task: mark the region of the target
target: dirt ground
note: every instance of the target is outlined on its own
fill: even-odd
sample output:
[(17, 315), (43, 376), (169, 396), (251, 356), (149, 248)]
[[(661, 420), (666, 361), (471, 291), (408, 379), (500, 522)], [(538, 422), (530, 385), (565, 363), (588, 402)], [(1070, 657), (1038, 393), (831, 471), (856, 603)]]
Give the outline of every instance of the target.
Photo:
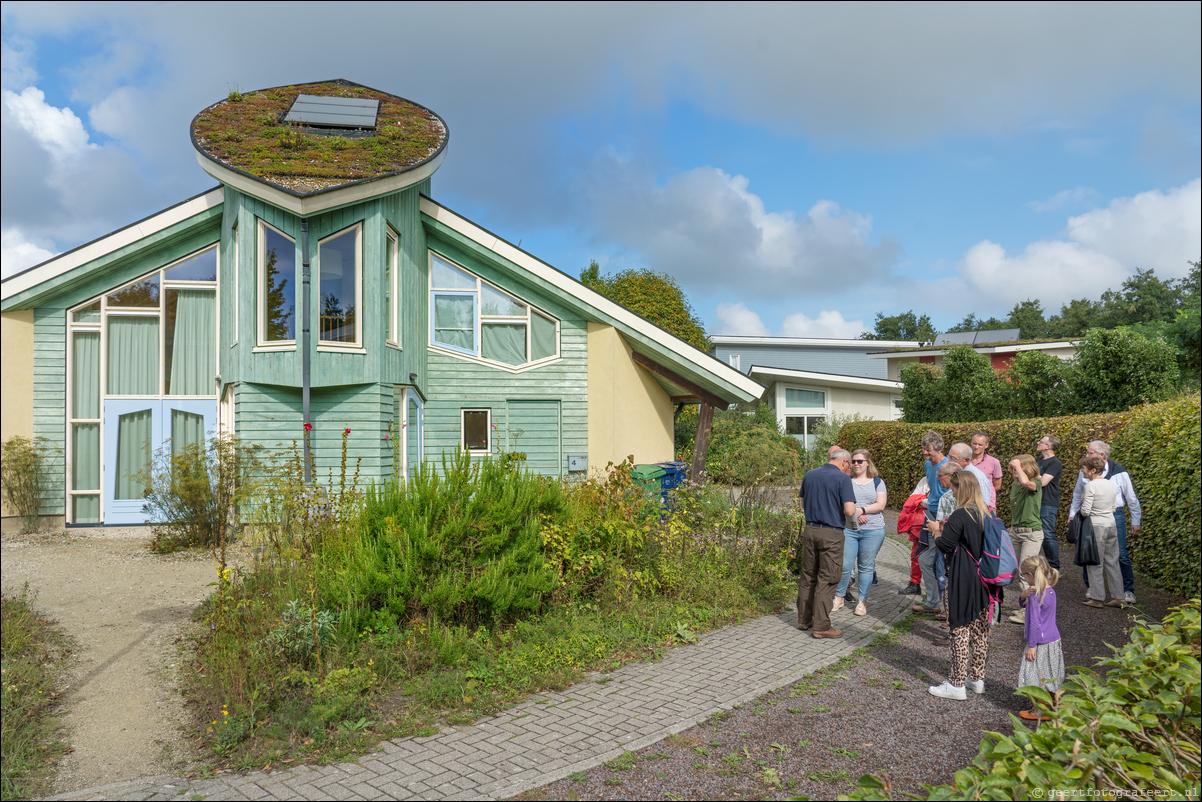
[(55, 622), (74, 642), (58, 710), (64, 728), (60, 739), (74, 749), (61, 761), (52, 792), (64, 793), (113, 782), (180, 770), (194, 758), (182, 731), (187, 719), (177, 687), (179, 655), (176, 639), (195, 625), (190, 616), (217, 577), (212, 558), (187, 554), (162, 557), (148, 551), (148, 528), (95, 528), (28, 534), (4, 533), (0, 549), (3, 594), (19, 595), (26, 584), (35, 609)]

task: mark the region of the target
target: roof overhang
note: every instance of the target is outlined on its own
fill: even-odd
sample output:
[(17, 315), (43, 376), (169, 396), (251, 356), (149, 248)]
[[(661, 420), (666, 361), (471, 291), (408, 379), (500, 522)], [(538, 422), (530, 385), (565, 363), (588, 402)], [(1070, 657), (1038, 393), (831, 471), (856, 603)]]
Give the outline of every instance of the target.
[(305, 217), (360, 202), (409, 187), (427, 179), (441, 166), (446, 154), (445, 146), (435, 156), (409, 170), (344, 184), (338, 187), (306, 194), (295, 193), (268, 183), (245, 172), (229, 168), (196, 150), (196, 158), (201, 167), (215, 179), (243, 193), (258, 198), (301, 217)]
[(770, 367), (752, 366), (749, 371), (749, 376), (758, 377), (761, 383), (770, 386), (774, 383), (784, 381), (802, 382), (846, 389), (895, 394), (902, 392), (903, 382), (848, 375)]
[[(711, 403), (744, 403), (760, 398), (764, 387), (746, 375), (686, 342), (627, 308), (611, 300), (523, 250), (423, 195), (420, 210), (436, 233), (440, 232), (465, 245), (473, 245), (489, 253), (493, 261), (500, 259), (556, 291), (556, 295), (572, 299), (585, 317), (597, 322), (613, 325), (623, 334), (633, 351), (675, 376), (676, 380), (661, 373), (655, 374)], [(678, 380), (683, 380), (693, 387), (682, 386)]]
[(885, 348), (914, 348), (918, 346), (918, 341), (890, 341), (830, 338), (797, 338), (762, 336), (718, 335), (709, 335), (710, 340), (716, 345), (753, 345), (783, 347), (812, 347), (865, 349), (870, 348), (878, 349)]
[(38, 287), (68, 274), (95, 261), (112, 255), (124, 248), (135, 246), (146, 238), (220, 207), (225, 199), (223, 187), (216, 187), (123, 228), (47, 260), (4, 279), (0, 286), (0, 299), (7, 309), (10, 301)]
[[(1047, 350), (1061, 348), (1075, 348), (1080, 340), (1066, 340), (1062, 341), (1031, 343), (1005, 343), (988, 346), (969, 345), (973, 350), (983, 354), (991, 354), (1038, 350)], [(866, 358), (883, 359), (902, 357), (931, 356), (944, 356), (949, 352), (951, 345), (947, 348), (929, 348), (875, 352), (866, 354)]]

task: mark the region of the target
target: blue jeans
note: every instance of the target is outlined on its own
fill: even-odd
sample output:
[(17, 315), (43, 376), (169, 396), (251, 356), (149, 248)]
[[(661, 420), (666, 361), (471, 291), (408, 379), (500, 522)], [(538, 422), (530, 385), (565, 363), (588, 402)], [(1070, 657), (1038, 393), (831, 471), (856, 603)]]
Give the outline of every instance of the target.
[(1050, 566), (1059, 570), (1060, 566), (1059, 557), (1059, 544), (1055, 528), (1057, 519), (1058, 507), (1041, 507), (1040, 514), (1044, 538), (1042, 550)]
[(858, 562), (858, 575), (859, 601), (865, 601), (868, 595), (875, 569), (875, 560), (885, 538), (885, 528), (871, 530), (844, 530), (844, 544), (842, 577), (836, 589), (835, 598), (841, 597), (846, 593), (850, 582), (851, 572)]
[[(1114, 513), (1118, 537), (1119, 551), (1119, 566), (1123, 584), (1124, 593), (1134, 593), (1134, 576), (1127, 546), (1126, 533), (1125, 508), (1117, 508)], [(1083, 566), (1083, 576), (1085, 587), (1089, 587), (1088, 575), (1086, 570)]]

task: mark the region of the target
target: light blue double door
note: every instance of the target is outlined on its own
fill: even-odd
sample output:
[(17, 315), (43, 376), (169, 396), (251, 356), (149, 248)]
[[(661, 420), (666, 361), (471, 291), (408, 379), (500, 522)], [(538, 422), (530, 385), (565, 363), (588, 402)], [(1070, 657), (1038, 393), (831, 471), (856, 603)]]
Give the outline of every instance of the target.
[(156, 452), (170, 453), (177, 452), (190, 443), (202, 443), (216, 432), (217, 402), (212, 399), (110, 399), (104, 401), (104, 523), (109, 524), (142, 524), (148, 522), (145, 504), (146, 484), (141, 475), (148, 471)]

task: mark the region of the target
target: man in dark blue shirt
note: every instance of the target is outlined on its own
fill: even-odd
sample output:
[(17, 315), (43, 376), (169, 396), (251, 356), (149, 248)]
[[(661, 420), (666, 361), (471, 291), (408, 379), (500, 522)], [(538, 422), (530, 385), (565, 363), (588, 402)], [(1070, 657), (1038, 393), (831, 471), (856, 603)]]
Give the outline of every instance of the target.
[(853, 515), (855, 508), (854, 489), (848, 471), (850, 464), (850, 453), (841, 449), (830, 454), (828, 463), (805, 474), (800, 490), (805, 514), (805, 524), (802, 535), (802, 556), (797, 605), (798, 625), (801, 630), (813, 629), (814, 638), (841, 638), (842, 631), (833, 628), (830, 620), (835, 590), (841, 577), (844, 545), (844, 529), (846, 517)]

